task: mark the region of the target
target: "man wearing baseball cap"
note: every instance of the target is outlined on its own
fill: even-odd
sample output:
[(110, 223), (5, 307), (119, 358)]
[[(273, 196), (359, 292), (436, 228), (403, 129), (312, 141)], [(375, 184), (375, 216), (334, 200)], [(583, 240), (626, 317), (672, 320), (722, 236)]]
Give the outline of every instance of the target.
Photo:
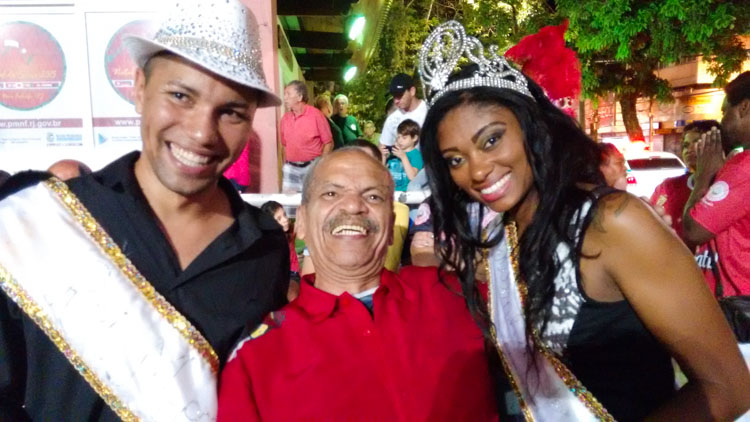
[(210, 421), (215, 419), (217, 374), (247, 321), (260, 322), (266, 313), (284, 304), (288, 281), (288, 248), (279, 225), (257, 209), (243, 202), (222, 173), (238, 156), (249, 138), (256, 108), (280, 105), (280, 100), (267, 86), (262, 72), (257, 26), (251, 12), (237, 0), (210, 2), (186, 0), (176, 6), (153, 39), (130, 37), (124, 43), (139, 67), (135, 84), (135, 106), (141, 117), (142, 152), (129, 153), (97, 172), (65, 183), (44, 173), (29, 173), (12, 178), (0, 193), (0, 370), (0, 420), (131, 421)]
[(405, 73), (399, 73), (392, 78), (389, 87), (389, 91), (393, 98), (396, 111), (389, 115), (385, 121), (379, 143), (385, 146), (393, 146), (397, 137), (397, 127), (403, 120), (410, 119), (416, 121), (421, 127), (423, 123), (428, 109), (426, 102), (420, 99), (416, 95), (416, 90), (413, 78)]

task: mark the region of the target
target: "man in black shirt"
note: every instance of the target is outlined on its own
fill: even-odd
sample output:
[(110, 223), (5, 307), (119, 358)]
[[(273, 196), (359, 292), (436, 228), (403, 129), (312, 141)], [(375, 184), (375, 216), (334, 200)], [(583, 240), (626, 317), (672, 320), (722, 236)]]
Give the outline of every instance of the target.
[(40, 173), (14, 176), (0, 192), (0, 421), (32, 420), (109, 421), (120, 420), (214, 420), (216, 410), (216, 375), (245, 324), (258, 324), (266, 313), (285, 304), (289, 267), (288, 247), (279, 225), (241, 199), (221, 173), (238, 157), (249, 137), (256, 108), (281, 104), (266, 85), (261, 69), (257, 30), (251, 13), (237, 0), (213, 4), (197, 1), (179, 5), (152, 41), (132, 36), (125, 44), (139, 66), (135, 90), (136, 109), (142, 116), (143, 151), (126, 155), (100, 171), (65, 183)]

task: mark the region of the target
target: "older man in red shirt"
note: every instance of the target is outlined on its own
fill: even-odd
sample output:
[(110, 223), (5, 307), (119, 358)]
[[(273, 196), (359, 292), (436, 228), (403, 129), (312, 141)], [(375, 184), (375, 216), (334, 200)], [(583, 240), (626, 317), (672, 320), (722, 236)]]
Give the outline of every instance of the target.
[(376, 420), (381, 421), (480, 421), (497, 420), (497, 411), (493, 399), (482, 334), (470, 316), (455, 279), (445, 274), (439, 276), (436, 268), (407, 267), (397, 275), (383, 269), (385, 254), (392, 237), (393, 213), (393, 181), (382, 164), (361, 150), (345, 147), (328, 155), (314, 164), (304, 188), (297, 221), (298, 235), (307, 242), (317, 273), (303, 278), (299, 297), (280, 311), (272, 314), (238, 345), (223, 373), (220, 388), (218, 421)]
[(308, 99), (307, 88), (303, 82), (296, 80), (289, 83), (284, 89), (284, 103), (287, 111), (282, 117), (280, 124), (283, 165), (283, 176), (282, 191), (286, 193), (296, 193), (300, 191), (309, 165), (318, 157), (332, 150), (334, 145), (331, 132), (327, 118), (317, 109), (307, 104)]

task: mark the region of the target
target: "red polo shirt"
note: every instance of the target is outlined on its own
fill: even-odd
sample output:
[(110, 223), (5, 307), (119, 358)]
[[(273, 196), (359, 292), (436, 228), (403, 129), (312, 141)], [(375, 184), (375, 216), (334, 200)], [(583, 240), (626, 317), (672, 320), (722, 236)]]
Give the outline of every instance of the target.
[(283, 115), (280, 123), (281, 133), (281, 143), (285, 148), (286, 160), (294, 162), (304, 162), (312, 160), (316, 158), (322, 154), (324, 144), (332, 142), (332, 135), (328, 121), (324, 115), (318, 109), (306, 104), (301, 114), (297, 115), (292, 111), (288, 111)]
[[(745, 151), (730, 158), (718, 172), (712, 185), (701, 201), (695, 204), (689, 214), (696, 222), (715, 235), (715, 249), (719, 256), (720, 270), (724, 283), (724, 292), (725, 296), (750, 294), (750, 200), (750, 151)], [(702, 268), (711, 288), (716, 288), (712, 271), (703, 265), (707, 256), (706, 247), (701, 247), (696, 255), (697, 262)]]
[[(335, 296), (313, 287), (314, 275), (303, 278), (299, 297), (280, 311), (240, 344), (223, 371), (220, 385), (218, 422), (235, 421), (298, 421), (302, 420), (351, 421), (484, 421), (497, 419), (481, 332), (474, 323), (461, 297), (439, 282), (436, 268), (405, 267), (398, 276), (384, 269), (380, 286), (374, 294), (374, 318), (361, 302), (347, 293)], [(449, 282), (458, 288), (455, 277)]]
[(650, 199), (653, 204), (657, 204), (663, 197), (662, 205), (667, 215), (671, 216), (672, 222), (672, 227), (680, 238), (684, 239), (682, 221), (684, 208), (690, 196), (692, 189), (689, 185), (690, 174), (686, 174), (679, 176), (666, 179), (659, 185), (657, 186)]

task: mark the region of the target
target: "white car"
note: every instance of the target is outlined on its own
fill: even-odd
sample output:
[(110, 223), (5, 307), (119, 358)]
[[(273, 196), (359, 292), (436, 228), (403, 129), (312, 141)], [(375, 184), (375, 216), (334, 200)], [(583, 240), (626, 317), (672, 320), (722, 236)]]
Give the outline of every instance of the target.
[(658, 185), (665, 179), (682, 175), (688, 171), (682, 160), (672, 153), (665, 152), (639, 151), (640, 152), (626, 153), (625, 157), (628, 168), (628, 182), (627, 191), (638, 196), (650, 197)]

